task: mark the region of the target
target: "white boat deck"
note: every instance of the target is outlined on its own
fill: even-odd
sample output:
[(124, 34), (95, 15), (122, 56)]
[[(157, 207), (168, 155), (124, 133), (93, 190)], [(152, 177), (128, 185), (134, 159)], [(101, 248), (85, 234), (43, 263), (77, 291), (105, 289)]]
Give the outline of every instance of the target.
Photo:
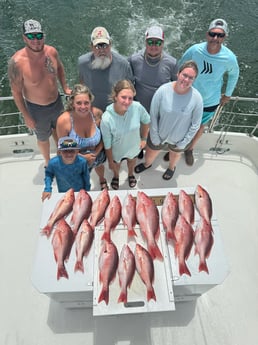
[[(1, 278), (0, 293), (1, 297), (0, 332), (0, 345), (66, 345), (71, 344), (104, 345), (165, 345), (169, 344), (192, 345), (256, 345), (258, 337), (258, 272), (256, 267), (258, 260), (258, 224), (257, 220), (258, 196), (258, 176), (257, 172), (258, 144), (254, 139), (244, 137), (236, 139), (231, 138), (229, 143), (230, 151), (223, 154), (218, 154), (207, 149), (215, 145), (216, 136), (205, 134), (195, 155), (196, 160), (193, 167), (187, 167), (181, 158), (173, 179), (168, 182), (163, 181), (162, 174), (167, 164), (161, 159), (150, 169), (138, 176), (138, 189), (159, 188), (172, 188), (195, 187), (198, 183), (208, 188), (211, 196), (223, 239), (224, 247), (230, 268), (230, 273), (223, 283), (211, 289), (195, 301), (176, 303), (176, 311), (114, 316), (92, 316), (92, 309), (67, 309), (36, 290), (31, 282), (31, 276), (39, 232), (39, 225), (42, 207), (41, 194), (43, 187), (44, 170), (42, 157), (37, 154), (18, 157), (4, 154), (4, 138), (0, 142), (0, 179), (1, 191), (0, 208), (1, 240), (0, 260), (1, 264)], [(120, 188), (127, 189), (126, 171), (122, 170)], [(92, 172), (92, 190), (98, 190), (95, 172)], [(107, 169), (107, 177), (110, 182), (111, 174)]]

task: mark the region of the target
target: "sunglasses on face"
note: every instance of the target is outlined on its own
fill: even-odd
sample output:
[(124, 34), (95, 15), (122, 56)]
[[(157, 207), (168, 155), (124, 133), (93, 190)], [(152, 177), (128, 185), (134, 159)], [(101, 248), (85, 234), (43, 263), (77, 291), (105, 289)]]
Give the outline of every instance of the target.
[(225, 33), (218, 33), (209, 31), (208, 34), (209, 36), (213, 38), (217, 36), (219, 38), (224, 38), (225, 37)]
[(39, 40), (43, 39), (44, 35), (43, 33), (28, 33), (24, 35), (30, 40), (34, 40), (36, 38), (38, 40)]
[(163, 42), (162, 40), (158, 40), (148, 39), (147, 42), (148, 46), (155, 46), (153, 45), (157, 46), (161, 46)]
[(106, 49), (109, 45), (105, 43), (100, 43), (96, 45), (95, 48), (95, 49), (99, 50), (100, 49)]

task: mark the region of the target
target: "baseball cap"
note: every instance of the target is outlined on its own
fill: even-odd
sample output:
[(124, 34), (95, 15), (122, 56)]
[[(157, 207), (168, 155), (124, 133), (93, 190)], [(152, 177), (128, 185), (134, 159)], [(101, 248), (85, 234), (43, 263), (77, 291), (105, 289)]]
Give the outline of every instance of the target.
[(210, 30), (216, 28), (222, 29), (225, 33), (227, 36), (229, 32), (227, 23), (226, 22), (224, 19), (216, 19), (211, 22), (208, 30)]
[(23, 32), (24, 34), (33, 33), (43, 33), (41, 26), (41, 25), (38, 21), (31, 19), (29, 19), (23, 23)]
[(103, 27), (96, 27), (92, 32), (91, 37), (91, 41), (93, 45), (94, 46), (95, 46), (100, 43), (103, 43), (110, 44), (110, 40), (111, 40), (110, 36), (107, 30)]
[(164, 41), (164, 33), (161, 27), (156, 25), (155, 26), (151, 26), (150, 28), (146, 30), (145, 35), (145, 39), (154, 38), (160, 39), (160, 40)]
[(79, 146), (77, 141), (70, 137), (66, 136), (65, 137), (61, 137), (58, 141), (58, 150), (62, 151), (67, 150), (79, 150)]

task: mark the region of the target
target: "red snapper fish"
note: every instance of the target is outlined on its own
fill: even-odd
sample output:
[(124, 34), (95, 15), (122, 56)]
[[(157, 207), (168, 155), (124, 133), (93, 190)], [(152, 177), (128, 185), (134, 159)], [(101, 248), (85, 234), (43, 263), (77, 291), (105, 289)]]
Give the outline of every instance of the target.
[(83, 258), (88, 255), (92, 245), (94, 237), (94, 230), (86, 219), (84, 219), (81, 224), (80, 229), (77, 235), (75, 240), (76, 248), (76, 261), (74, 269), (74, 272), (79, 271), (80, 271), (84, 274)]
[(136, 244), (135, 251), (135, 257), (136, 269), (140, 276), (147, 289), (147, 301), (148, 301), (152, 299), (156, 301), (156, 297), (155, 292), (153, 287), (154, 275), (154, 266), (153, 261), (148, 251), (143, 247), (140, 244)]
[(58, 280), (62, 277), (64, 277), (68, 279), (68, 274), (65, 267), (64, 262), (68, 261), (72, 246), (73, 245), (74, 237), (73, 233), (70, 227), (67, 223), (64, 218), (61, 218), (56, 224), (55, 229), (52, 240), (52, 245), (53, 247), (55, 260), (57, 264), (57, 280)]
[(62, 218), (68, 216), (68, 214), (72, 211), (73, 205), (75, 198), (74, 191), (71, 187), (65, 194), (57, 203), (47, 222), (46, 226), (42, 229), (41, 233), (42, 235), (46, 235), (48, 237), (50, 236), (54, 226), (57, 221)]
[(109, 303), (109, 286), (111, 282), (115, 279), (118, 263), (119, 258), (118, 254), (117, 249), (113, 242), (109, 242), (105, 241), (102, 246), (99, 258), (98, 267), (99, 265), (99, 280), (102, 284), (102, 289), (99, 296), (98, 301), (99, 304), (101, 301), (105, 301), (106, 305)]
[(199, 185), (197, 185), (195, 192), (195, 199), (196, 207), (200, 215), (208, 222), (210, 222), (212, 217), (212, 202), (210, 197), (208, 193), (204, 188)]
[(204, 271), (208, 274), (209, 274), (209, 270), (208, 269), (206, 260), (210, 255), (211, 250), (214, 242), (213, 235), (213, 231), (210, 222), (208, 222), (205, 218), (201, 217), (199, 222), (197, 225), (194, 236), (195, 250), (195, 254), (198, 254), (200, 259), (199, 266), (199, 272)]
[(111, 200), (111, 201), (107, 207), (105, 212), (104, 221), (104, 230), (101, 240), (105, 240), (110, 242), (111, 238), (110, 237), (111, 230), (113, 231), (118, 224), (121, 218), (121, 207), (122, 209), (121, 203), (119, 198), (116, 194)]
[(129, 247), (126, 243), (121, 250), (118, 266), (118, 270), (119, 282), (121, 288), (121, 292), (118, 298), (118, 303), (123, 302), (123, 303), (127, 303), (127, 288), (130, 287), (134, 276), (135, 270), (135, 260), (134, 255)]
[(122, 214), (123, 224), (127, 227), (128, 231), (128, 235), (129, 239), (131, 237), (137, 236), (137, 235), (134, 228), (135, 228), (136, 222), (136, 201), (134, 197), (130, 194), (128, 194), (125, 198), (122, 207)]
[(70, 224), (73, 231), (75, 235), (76, 235), (78, 231), (83, 220), (84, 219), (88, 219), (89, 216), (91, 211), (92, 204), (92, 200), (90, 195), (83, 189), (81, 189), (78, 193), (75, 199), (73, 206), (73, 212), (71, 218)]
[(186, 260), (187, 260), (190, 254), (193, 244), (194, 236), (194, 232), (192, 226), (187, 221), (183, 215), (179, 215), (175, 228), (175, 232), (174, 232), (176, 240), (174, 248), (175, 256), (178, 260), (179, 266), (179, 275), (186, 274), (190, 276), (191, 276), (191, 274), (186, 264)]
[(178, 199), (179, 209), (180, 214), (181, 214), (184, 216), (188, 223), (193, 224), (194, 222), (194, 205), (192, 199), (189, 194), (187, 194), (184, 190), (180, 190)]
[(160, 228), (159, 227), (159, 213), (157, 207), (152, 199), (145, 194), (144, 192), (138, 191), (137, 195), (136, 206), (136, 217), (141, 229), (142, 234), (147, 243), (148, 250), (152, 258), (155, 259), (163, 260), (162, 254), (155, 240), (159, 237)]
[(100, 224), (104, 217), (107, 206), (109, 205), (110, 199), (109, 193), (107, 189), (103, 189), (101, 192), (93, 202), (92, 207), (91, 214), (89, 220), (89, 222), (93, 229), (96, 225)]
[(161, 216), (163, 227), (166, 232), (166, 237), (167, 241), (172, 240), (174, 241), (175, 239), (174, 231), (176, 223), (179, 213), (178, 201), (176, 197), (172, 192), (168, 192), (164, 200), (161, 210)]

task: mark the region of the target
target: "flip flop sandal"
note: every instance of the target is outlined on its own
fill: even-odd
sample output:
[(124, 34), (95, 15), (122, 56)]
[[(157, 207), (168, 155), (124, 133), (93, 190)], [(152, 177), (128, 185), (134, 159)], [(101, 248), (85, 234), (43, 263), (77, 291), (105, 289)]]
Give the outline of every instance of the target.
[(130, 175), (132, 176), (128, 176), (129, 186), (131, 188), (135, 187), (137, 182), (134, 175)]
[(146, 170), (147, 169), (149, 169), (152, 165), (147, 166), (149, 167), (144, 167), (146, 166), (142, 163), (140, 163), (140, 164), (136, 166), (134, 170), (136, 174), (137, 173), (140, 173)]
[(119, 178), (117, 178), (113, 177), (111, 181), (111, 186), (114, 190), (118, 190), (119, 188)]
[(171, 170), (170, 168), (167, 168), (167, 169), (162, 176), (164, 180), (170, 180), (173, 176), (176, 168), (173, 169), (175, 170)]
[(104, 181), (100, 182), (100, 184), (101, 190), (108, 189), (109, 189), (106, 179)]

